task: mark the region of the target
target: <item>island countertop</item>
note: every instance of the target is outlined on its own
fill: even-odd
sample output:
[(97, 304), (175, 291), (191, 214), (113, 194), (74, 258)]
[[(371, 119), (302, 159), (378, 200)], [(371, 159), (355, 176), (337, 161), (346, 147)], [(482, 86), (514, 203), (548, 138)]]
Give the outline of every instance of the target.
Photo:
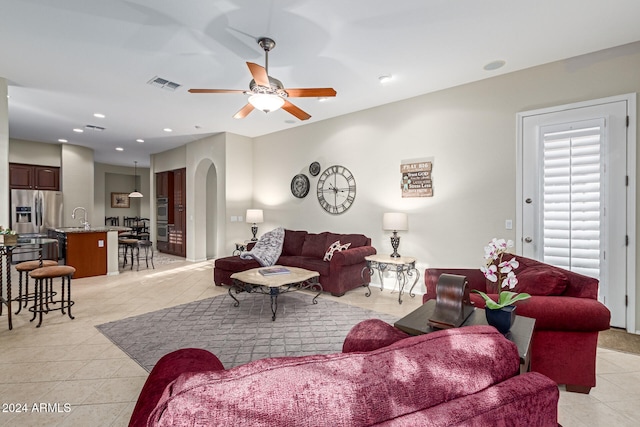
[(97, 227), (90, 227), (88, 230), (83, 227), (62, 227), (53, 229), (54, 231), (64, 233), (87, 233), (104, 232), (115, 231), (119, 232), (126, 231), (130, 231), (131, 229), (130, 227), (120, 226), (101, 226)]

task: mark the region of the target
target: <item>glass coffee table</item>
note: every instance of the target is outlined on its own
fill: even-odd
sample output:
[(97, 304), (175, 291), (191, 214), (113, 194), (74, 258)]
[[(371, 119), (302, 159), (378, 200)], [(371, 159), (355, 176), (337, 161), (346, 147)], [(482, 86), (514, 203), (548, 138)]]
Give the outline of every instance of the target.
[[(516, 344), (520, 359), (521, 373), (529, 371), (530, 367), (530, 347), (535, 324), (535, 319), (517, 315), (511, 330), (504, 336)], [(418, 335), (430, 333), (438, 330), (428, 325), (431, 316), (432, 317), (436, 304), (436, 300), (429, 300), (417, 309), (410, 313), (406, 316), (394, 323), (395, 327), (411, 335)], [(462, 325), (461, 327), (475, 325), (488, 325), (485, 315), (484, 309), (476, 308)]]
[[(279, 294), (306, 289), (319, 291), (312, 299), (312, 304), (317, 304), (317, 298), (323, 290), (322, 286), (319, 282), (319, 273), (317, 272), (295, 267), (276, 266), (256, 268), (232, 274), (233, 286), (229, 288), (228, 293), (235, 300), (234, 307), (238, 307), (240, 303), (238, 299), (232, 294), (232, 290), (237, 294), (242, 292), (253, 293), (259, 293), (270, 295), (272, 315), (272, 321), (275, 321), (277, 309), (277, 298)], [(287, 271), (286, 273), (267, 275), (262, 274), (260, 270), (267, 270), (276, 271), (283, 269)]]

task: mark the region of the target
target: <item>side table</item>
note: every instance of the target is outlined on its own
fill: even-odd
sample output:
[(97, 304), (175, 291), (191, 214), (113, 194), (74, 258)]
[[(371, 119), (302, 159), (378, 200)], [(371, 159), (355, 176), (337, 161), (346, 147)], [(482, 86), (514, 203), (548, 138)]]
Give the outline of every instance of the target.
[(399, 292), (398, 299), (399, 304), (402, 304), (402, 296), (406, 284), (411, 277), (414, 280), (408, 293), (412, 298), (415, 297), (413, 290), (418, 281), (420, 276), (419, 272), (416, 268), (416, 259), (412, 257), (400, 256), (402, 257), (392, 257), (387, 255), (376, 254), (364, 257), (367, 263), (360, 274), (363, 278), (365, 271), (369, 270), (370, 275), (373, 275), (373, 271), (377, 269), (382, 291), (383, 287), (383, 275), (386, 270), (395, 271)]
[[(522, 373), (530, 370), (530, 361), (531, 355), (530, 348), (535, 325), (535, 319), (517, 315), (512, 327), (505, 337), (516, 344), (519, 354), (521, 367), (520, 372)], [(429, 319), (434, 313), (436, 304), (436, 300), (429, 300), (418, 308), (393, 324), (395, 327), (411, 335), (418, 335), (430, 333), (438, 329), (429, 326)], [(488, 325), (485, 314), (483, 309), (475, 308), (473, 312), (462, 325), (461, 327), (473, 325)]]

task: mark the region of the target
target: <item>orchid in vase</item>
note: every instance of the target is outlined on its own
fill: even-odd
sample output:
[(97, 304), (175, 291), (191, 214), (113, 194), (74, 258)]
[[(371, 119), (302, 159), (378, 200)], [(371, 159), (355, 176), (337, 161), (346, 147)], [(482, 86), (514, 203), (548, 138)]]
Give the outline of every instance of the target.
[[(485, 257), (486, 265), (480, 268), (486, 279), (494, 283), (498, 282), (498, 300), (497, 302), (490, 298), (486, 293), (474, 289), (473, 292), (477, 293), (485, 300), (486, 308), (493, 309), (500, 309), (512, 305), (516, 302), (530, 298), (529, 293), (518, 293), (511, 291), (517, 285), (518, 280), (514, 271), (519, 267), (519, 263), (515, 257), (507, 258), (509, 248), (513, 247), (513, 241), (493, 238), (485, 248)], [(510, 289), (504, 291), (501, 288)]]

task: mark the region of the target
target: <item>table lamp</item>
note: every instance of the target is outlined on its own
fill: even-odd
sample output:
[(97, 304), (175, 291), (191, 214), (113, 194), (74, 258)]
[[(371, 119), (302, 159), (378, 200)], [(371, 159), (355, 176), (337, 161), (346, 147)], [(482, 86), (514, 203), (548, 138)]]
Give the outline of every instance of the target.
[(246, 223), (252, 223), (251, 230), (253, 234), (251, 241), (257, 241), (256, 235), (258, 230), (257, 224), (263, 222), (263, 209), (247, 209), (246, 214)]
[(400, 236), (396, 233), (399, 231), (404, 231), (408, 230), (408, 217), (406, 213), (383, 213), (383, 229), (393, 231), (393, 235), (391, 237), (391, 244), (394, 251), (390, 256), (394, 258), (400, 257), (400, 255), (397, 251), (400, 241)]

